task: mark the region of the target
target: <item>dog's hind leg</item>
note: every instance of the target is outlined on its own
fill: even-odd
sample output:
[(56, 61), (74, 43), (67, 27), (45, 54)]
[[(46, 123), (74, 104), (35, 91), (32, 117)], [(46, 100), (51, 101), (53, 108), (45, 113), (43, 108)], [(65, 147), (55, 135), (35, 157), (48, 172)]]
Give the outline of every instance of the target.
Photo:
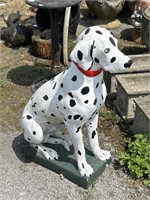
[(99, 158), (101, 160), (105, 160), (110, 158), (111, 156), (110, 152), (108, 151), (102, 150), (99, 145), (98, 134), (97, 130), (98, 118), (98, 112), (94, 112), (96, 113), (86, 122), (86, 126), (88, 131), (89, 143), (92, 151), (95, 157)]
[(31, 115), (27, 114), (24, 114), (22, 118), (22, 126), (24, 130), (24, 138), (35, 148), (44, 155), (47, 159), (52, 159), (50, 160), (57, 159), (58, 157), (58, 155), (56, 151), (50, 148), (46, 147), (42, 145), (43, 141), (43, 131), (41, 127), (34, 119)]
[(48, 134), (46, 134), (45, 136), (44, 134), (44, 138), (43, 143), (55, 144), (59, 144), (63, 146), (67, 151), (70, 151), (70, 144), (68, 140), (60, 138), (56, 138)]
[(72, 144), (70, 136), (67, 134), (63, 134), (61, 130), (61, 129), (65, 127), (64, 124), (56, 124), (55, 126), (53, 125), (51, 125), (55, 127), (53, 127), (53, 131), (49, 132), (46, 132), (48, 133), (44, 135), (44, 143), (56, 144), (60, 144), (60, 145), (64, 146), (64, 148), (68, 151), (70, 151), (70, 147)]

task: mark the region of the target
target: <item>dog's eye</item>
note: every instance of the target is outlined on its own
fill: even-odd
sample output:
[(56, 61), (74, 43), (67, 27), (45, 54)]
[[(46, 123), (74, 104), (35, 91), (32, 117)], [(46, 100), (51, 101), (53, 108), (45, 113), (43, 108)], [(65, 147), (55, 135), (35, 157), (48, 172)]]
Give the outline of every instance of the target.
[(106, 48), (104, 51), (105, 53), (109, 53), (110, 52), (110, 48)]

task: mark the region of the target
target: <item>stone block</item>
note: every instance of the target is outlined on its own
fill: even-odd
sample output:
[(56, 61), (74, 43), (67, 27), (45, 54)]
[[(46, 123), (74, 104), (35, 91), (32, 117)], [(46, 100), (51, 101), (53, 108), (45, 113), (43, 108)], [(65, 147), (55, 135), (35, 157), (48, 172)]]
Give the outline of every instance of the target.
[(106, 161), (102, 161), (97, 158), (95, 158), (89, 147), (87, 145), (85, 146), (87, 162), (93, 167), (94, 171), (94, 172), (91, 177), (85, 177), (80, 175), (77, 168), (77, 164), (74, 153), (73, 147), (72, 147), (70, 152), (67, 151), (60, 145), (45, 144), (49, 147), (52, 148), (58, 152), (59, 158), (58, 160), (47, 160), (43, 155), (33, 148), (31, 147), (26, 148), (24, 152), (28, 159), (32, 160), (32, 161), (57, 173), (63, 178), (64, 177), (68, 179), (78, 185), (86, 189), (92, 184), (96, 181), (96, 180), (102, 173), (105, 169), (111, 162), (111, 157), (110, 159)]
[(113, 103), (119, 115), (120, 115), (124, 118), (131, 119), (134, 117), (134, 112), (135, 104), (133, 100), (137, 99), (140, 96), (145, 96), (149, 95), (150, 91), (150, 83), (149, 78), (150, 74), (148, 73), (145, 73), (141, 74), (127, 74), (116, 76), (117, 82), (117, 91), (116, 98)]
[(130, 130), (135, 134), (140, 133), (150, 133), (150, 95), (149, 95), (145, 97), (139, 97), (139, 98), (134, 100), (136, 106), (135, 111), (135, 117), (133, 123), (133, 124), (134, 125), (130, 126)]

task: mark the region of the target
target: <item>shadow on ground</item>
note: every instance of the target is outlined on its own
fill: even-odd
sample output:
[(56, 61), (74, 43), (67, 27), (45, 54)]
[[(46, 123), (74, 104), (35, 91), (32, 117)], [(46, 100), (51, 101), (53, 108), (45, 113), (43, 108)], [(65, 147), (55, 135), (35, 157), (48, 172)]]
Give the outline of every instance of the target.
[(22, 65), (24, 66), (20, 66), (16, 68), (11, 69), (7, 74), (7, 78), (11, 80), (14, 83), (18, 85), (25, 86), (30, 86), (33, 82), (34, 81), (40, 77), (43, 76), (48, 76), (52, 75), (53, 77), (53, 75), (49, 68), (47, 68), (43, 66), (36, 66)]
[(23, 134), (21, 134), (15, 138), (12, 143), (12, 148), (18, 159), (24, 163), (28, 163), (32, 162), (28, 159), (27, 158), (25, 154), (26, 149), (30, 148), (29, 147), (29, 143), (26, 142), (23, 136)]

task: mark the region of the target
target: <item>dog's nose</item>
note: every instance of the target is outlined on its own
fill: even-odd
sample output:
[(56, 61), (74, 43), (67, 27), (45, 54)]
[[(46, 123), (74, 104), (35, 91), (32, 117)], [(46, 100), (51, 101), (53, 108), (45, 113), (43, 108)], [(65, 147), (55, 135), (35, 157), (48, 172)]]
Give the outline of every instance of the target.
[(124, 64), (125, 69), (126, 68), (130, 68), (130, 67), (132, 64), (132, 60), (129, 60), (128, 62)]

